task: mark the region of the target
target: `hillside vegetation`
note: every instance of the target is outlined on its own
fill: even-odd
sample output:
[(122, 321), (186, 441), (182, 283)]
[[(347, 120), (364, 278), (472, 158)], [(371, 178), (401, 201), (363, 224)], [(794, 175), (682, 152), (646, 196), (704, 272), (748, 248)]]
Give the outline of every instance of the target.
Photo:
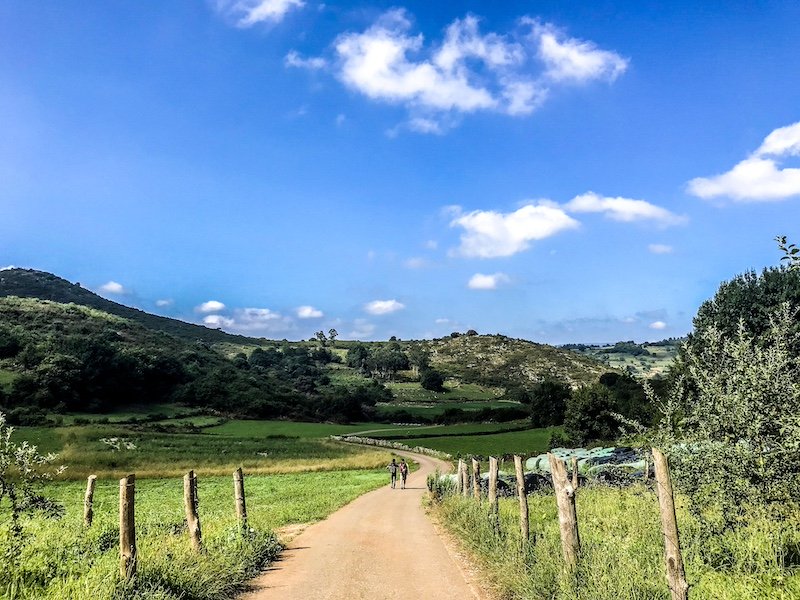
[[(120, 412), (134, 406), (184, 406), (227, 416), (344, 422), (384, 420), (395, 422), (477, 422), (527, 419), (533, 409), (550, 414), (553, 406), (530, 401), (541, 382), (555, 381), (571, 390), (597, 381), (608, 368), (600, 362), (561, 349), (499, 335), (455, 334), (441, 339), (417, 341), (351, 342), (328, 339), (321, 331), (310, 341), (274, 341), (238, 336), (147, 313), (102, 298), (80, 286), (50, 274), (32, 270), (10, 269), (0, 272), (0, 405), (13, 423), (34, 425), (60, 414)], [(560, 404), (552, 415), (534, 421), (534, 425), (557, 425), (564, 421)]]

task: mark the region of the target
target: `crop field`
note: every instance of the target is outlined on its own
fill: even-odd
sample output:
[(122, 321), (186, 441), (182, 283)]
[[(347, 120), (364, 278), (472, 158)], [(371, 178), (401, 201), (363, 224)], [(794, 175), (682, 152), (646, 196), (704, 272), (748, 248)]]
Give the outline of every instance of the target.
[[(321, 519), (358, 496), (385, 483), (385, 470), (351, 470), (345, 471), (245, 477), (249, 529), (243, 537), (235, 522), (232, 477), (198, 477), (199, 512), (206, 552), (199, 555), (190, 552), (183, 507), (183, 483), (181, 478), (136, 480), (136, 508), (139, 573), (136, 590), (124, 590), (127, 597), (167, 600), (180, 598), (207, 599), (230, 598), (280, 550), (280, 544), (271, 531), (290, 525), (314, 522)], [(47, 486), (46, 495), (63, 503), (65, 512), (62, 518), (26, 520), (24, 526), (26, 541), (17, 568), (0, 568), (0, 597), (20, 599), (91, 598), (98, 600), (119, 597), (122, 587), (114, 586), (119, 570), (118, 529), (118, 480), (99, 479), (95, 493), (94, 524), (87, 530), (82, 524), (84, 482), (51, 483)], [(0, 553), (6, 557), (9, 546), (6, 527), (0, 527)], [(0, 521), (6, 521), (9, 515), (0, 511)]]
[(464, 455), (495, 456), (508, 454), (535, 455), (547, 451), (550, 437), (553, 433), (562, 431), (560, 427), (544, 428), (495, 433), (487, 435), (443, 435), (439, 437), (411, 437), (397, 441), (412, 446), (418, 445), (448, 453), (454, 456)]
[[(197, 433), (165, 433), (146, 428), (138, 428), (111, 424), (47, 428), (21, 427), (14, 431), (15, 440), (25, 439), (38, 446), (41, 452), (55, 452), (59, 454), (57, 463), (69, 466), (62, 477), (68, 479), (83, 479), (90, 474), (117, 478), (134, 471), (139, 477), (176, 477), (192, 468), (202, 475), (225, 475), (241, 465), (249, 473), (281, 473), (351, 469), (375, 469), (387, 464), (390, 458), (389, 453), (379, 450), (338, 444), (318, 437), (329, 434), (319, 431), (303, 437), (290, 437), (285, 433), (266, 433), (268, 429), (257, 430), (258, 422), (245, 422), (236, 433), (236, 422), (231, 422), (228, 434)], [(302, 431), (307, 424), (285, 424), (297, 426), (296, 431)]]

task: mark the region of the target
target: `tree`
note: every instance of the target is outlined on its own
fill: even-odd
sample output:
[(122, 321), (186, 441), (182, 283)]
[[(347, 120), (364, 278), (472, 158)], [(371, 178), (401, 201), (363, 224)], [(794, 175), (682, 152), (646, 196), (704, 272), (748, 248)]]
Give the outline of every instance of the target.
[(368, 348), (362, 343), (358, 342), (350, 347), (346, 355), (346, 362), (347, 366), (357, 369), (366, 370), (368, 367), (368, 361), (370, 353)]
[(324, 332), (325, 331), (320, 330), (315, 333), (315, 337), (321, 347), (325, 347), (327, 344), (327, 338)]
[(425, 389), (436, 392), (445, 392), (444, 383), (444, 376), (438, 371), (428, 368), (421, 371), (420, 378), (420, 385)]
[(412, 343), (408, 349), (407, 353), (409, 362), (414, 369), (419, 373), (430, 367), (430, 352), (426, 347), (419, 343)]
[(328, 332), (328, 338), (329, 336), (331, 346), (335, 346), (335, 341), (338, 336), (338, 331), (334, 328), (330, 328)]
[(519, 400), (527, 399), (530, 406), (531, 424), (535, 427), (545, 427), (559, 425), (564, 422), (566, 407), (568, 401), (572, 394), (571, 388), (565, 383), (551, 379), (547, 379), (534, 385), (530, 391), (525, 393), (525, 397)]
[(655, 442), (667, 450), (678, 482), (698, 506), (721, 503), (724, 520), (734, 521), (749, 504), (761, 504), (778, 508), (800, 496), (800, 361), (796, 350), (796, 312), (787, 302), (772, 312), (770, 328), (757, 336), (749, 330), (743, 318), (736, 333), (730, 336), (713, 323), (694, 333), (696, 343), (688, 347), (682, 356), (682, 374), (662, 407), (662, 417)]
[(613, 397), (609, 388), (601, 384), (597, 383), (576, 390), (566, 404), (566, 410), (564, 424), (565, 433), (574, 444), (581, 445), (597, 440), (611, 440), (616, 437), (617, 430), (619, 423), (614, 415), (615, 409)]

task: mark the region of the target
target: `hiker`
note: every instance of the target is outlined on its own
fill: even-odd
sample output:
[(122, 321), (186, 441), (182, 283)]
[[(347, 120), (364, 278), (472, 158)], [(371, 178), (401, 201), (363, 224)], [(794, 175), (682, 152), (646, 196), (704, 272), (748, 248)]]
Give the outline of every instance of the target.
[(405, 460), (401, 458), (401, 462), (399, 466), (401, 477), (402, 484), (401, 485), (402, 489), (406, 489), (406, 480), (408, 475), (409, 469), (407, 464)]
[(391, 488), (396, 488), (397, 473), (399, 466), (394, 458), (393, 458), (391, 463), (387, 467), (390, 473), (391, 481)]

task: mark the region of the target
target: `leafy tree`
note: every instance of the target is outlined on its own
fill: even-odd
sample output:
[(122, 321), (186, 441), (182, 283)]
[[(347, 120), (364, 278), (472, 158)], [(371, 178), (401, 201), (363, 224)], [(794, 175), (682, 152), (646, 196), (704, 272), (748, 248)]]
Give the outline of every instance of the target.
[(428, 368), (421, 371), (420, 378), (420, 384), (424, 389), (436, 392), (445, 392), (444, 383), (444, 376), (439, 372), (433, 369)]
[(327, 338), (324, 332), (325, 331), (320, 330), (315, 333), (315, 337), (321, 347), (325, 347), (327, 344)]
[(363, 344), (359, 342), (352, 345), (348, 350), (346, 357), (346, 362), (347, 366), (357, 369), (366, 369), (370, 353), (368, 348)]
[(420, 372), (430, 367), (430, 351), (422, 344), (418, 343), (414, 343), (409, 346), (407, 353), (409, 362), (418, 372)]
[(330, 328), (328, 332), (328, 338), (329, 336), (331, 346), (335, 346), (335, 341), (338, 336), (338, 331), (334, 328)]
[(614, 415), (615, 411), (614, 398), (609, 388), (599, 383), (577, 389), (567, 401), (564, 425), (565, 432), (574, 444), (582, 445), (595, 440), (610, 440), (616, 437), (619, 423)]
[(566, 383), (550, 379), (546, 379), (534, 385), (530, 392), (524, 392), (530, 406), (530, 414), (533, 427), (545, 427), (563, 424), (565, 416), (566, 406), (572, 394), (571, 388)]
[(5, 328), (0, 328), (0, 359), (14, 357), (21, 351), (21, 345), (19, 340), (12, 332)]
[(666, 401), (661, 404), (663, 416), (654, 443), (667, 448), (677, 480), (698, 506), (722, 505), (722, 520), (732, 523), (751, 504), (769, 505), (775, 510), (800, 497), (800, 360), (797, 351), (796, 312), (787, 302), (771, 312), (769, 328), (755, 335), (743, 318), (732, 336), (712, 322), (694, 333), (694, 344), (688, 346), (682, 356), (682, 374)]

